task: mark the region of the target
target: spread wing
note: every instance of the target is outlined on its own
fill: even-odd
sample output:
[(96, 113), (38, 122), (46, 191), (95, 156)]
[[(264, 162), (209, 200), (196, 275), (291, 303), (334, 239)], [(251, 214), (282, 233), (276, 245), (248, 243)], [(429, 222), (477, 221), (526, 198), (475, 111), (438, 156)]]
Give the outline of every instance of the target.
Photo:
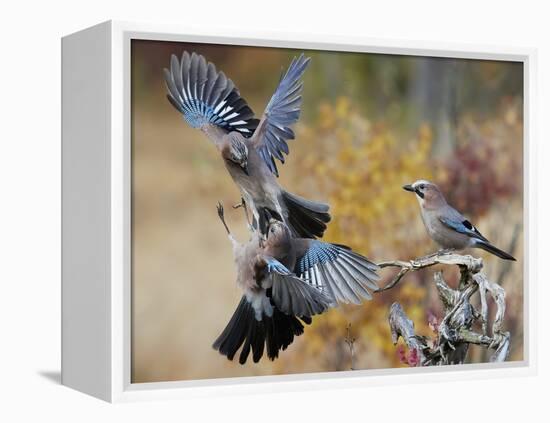
[(254, 113), (242, 97), (232, 81), (222, 72), (218, 72), (213, 64), (209, 62), (201, 55), (195, 53), (189, 54), (184, 52), (180, 61), (175, 55), (171, 55), (170, 69), (164, 69), (164, 74), (167, 90), (167, 97), (171, 104), (182, 114), (189, 125), (195, 128), (201, 128), (208, 125), (218, 126), (227, 132), (238, 131), (245, 137), (250, 137), (254, 132), (259, 121), (254, 118)]
[(310, 241), (309, 246), (304, 255), (298, 259), (295, 270), (299, 277), (307, 281), (313, 286), (331, 295), (334, 300), (338, 302), (360, 304), (363, 299), (372, 299), (370, 291), (379, 289), (376, 283), (380, 278), (375, 271), (379, 269), (377, 265), (345, 246), (317, 241)]
[(276, 307), (285, 314), (299, 316), (311, 316), (323, 313), (329, 306), (332, 300), (323, 293), (323, 292), (299, 278), (278, 261), (271, 257), (266, 257), (267, 266), (266, 267), (267, 277), (271, 283), (271, 287), (268, 293)]
[(278, 176), (278, 170), (275, 162), (275, 158), (284, 164), (285, 158), (283, 154), (289, 155), (287, 140), (294, 139), (295, 135), (290, 127), (299, 120), (302, 98), (301, 93), (303, 85), (301, 79), (309, 63), (310, 59), (301, 54), (298, 58), (294, 58), (285, 74), (283, 75), (275, 92), (271, 98), (264, 112), (253, 138), (256, 147), (260, 155), (272, 173)]

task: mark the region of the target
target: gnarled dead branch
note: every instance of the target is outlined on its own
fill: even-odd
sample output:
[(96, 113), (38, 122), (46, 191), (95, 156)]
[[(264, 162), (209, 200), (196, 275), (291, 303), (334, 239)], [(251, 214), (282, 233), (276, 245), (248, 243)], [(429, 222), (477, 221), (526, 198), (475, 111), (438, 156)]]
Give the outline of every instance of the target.
[[(434, 274), (434, 281), (440, 299), (444, 305), (445, 315), (437, 326), (435, 339), (415, 335), (413, 322), (409, 319), (399, 302), (391, 305), (389, 316), (389, 323), (394, 345), (401, 336), (409, 349), (417, 353), (422, 366), (464, 363), (470, 344), (475, 344), (494, 350), (491, 361), (496, 362), (506, 361), (510, 346), (510, 334), (501, 330), (505, 312), (505, 291), (499, 285), (488, 280), (482, 271), (483, 263), (480, 258), (448, 252), (440, 252), (410, 261), (391, 261), (380, 263), (380, 267), (397, 267), (401, 270), (388, 284), (377, 292), (393, 288), (408, 273), (438, 264), (455, 265), (460, 268), (461, 276), (458, 289), (450, 288), (439, 271)], [(489, 332), (487, 293), (489, 293), (497, 308), (496, 315)], [(481, 312), (477, 311), (470, 302), (475, 293), (480, 295)], [(471, 329), (477, 320), (481, 321), (483, 334)]]
[(397, 260), (378, 263), (380, 268), (393, 267), (397, 267), (401, 269), (397, 275), (385, 286), (377, 291), (378, 292), (384, 291), (392, 288), (399, 283), (404, 276), (411, 271), (415, 271), (439, 264), (456, 265), (466, 270), (471, 274), (479, 272), (483, 265), (482, 260), (468, 255), (461, 255), (449, 252), (441, 252), (408, 261), (403, 261)]

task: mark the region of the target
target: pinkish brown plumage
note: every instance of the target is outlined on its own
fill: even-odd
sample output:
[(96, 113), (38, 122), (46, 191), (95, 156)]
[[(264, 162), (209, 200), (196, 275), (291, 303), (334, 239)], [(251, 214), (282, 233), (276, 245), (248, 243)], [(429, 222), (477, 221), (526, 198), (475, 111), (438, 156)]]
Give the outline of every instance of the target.
[(420, 207), (422, 220), (430, 237), (441, 247), (446, 250), (462, 250), (468, 248), (479, 248), (489, 252), (503, 259), (516, 261), (514, 257), (492, 245), (481, 233), (480, 231), (461, 214), (446, 202), (445, 198), (437, 185), (431, 182), (424, 180), (418, 180), (412, 184), (403, 186), (405, 190), (415, 193)]

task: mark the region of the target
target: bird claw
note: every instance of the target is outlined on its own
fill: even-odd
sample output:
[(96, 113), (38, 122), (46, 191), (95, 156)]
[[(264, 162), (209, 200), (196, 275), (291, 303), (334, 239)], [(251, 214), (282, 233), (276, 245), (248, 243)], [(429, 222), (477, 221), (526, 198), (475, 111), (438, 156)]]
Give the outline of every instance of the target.
[(217, 209), (218, 215), (223, 225), (226, 230), (227, 234), (231, 237), (231, 233), (225, 221), (224, 214), (224, 208), (221, 202), (218, 202), (217, 207)]
[(217, 209), (218, 215), (223, 221), (224, 217), (224, 208), (222, 203), (220, 202), (217, 203)]
[(245, 206), (245, 202), (243, 198), (241, 198), (241, 202), (232, 206), (234, 208), (232, 209), (237, 209)]

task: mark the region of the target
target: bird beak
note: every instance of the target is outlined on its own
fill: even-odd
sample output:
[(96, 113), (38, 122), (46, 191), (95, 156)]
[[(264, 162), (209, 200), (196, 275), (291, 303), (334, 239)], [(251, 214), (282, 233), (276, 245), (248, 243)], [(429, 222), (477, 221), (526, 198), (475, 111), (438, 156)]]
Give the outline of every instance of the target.
[(405, 185), (402, 188), (407, 191), (412, 192), (416, 192), (413, 186), (409, 184)]
[(278, 223), (279, 221), (280, 220), (276, 219), (268, 209), (265, 209), (264, 211), (266, 218), (268, 222), (268, 227), (275, 223)]
[(270, 221), (272, 220), (272, 216), (268, 209), (264, 209), (263, 212), (263, 219), (260, 219), (260, 230), (261, 236), (266, 240), (269, 234), (269, 229)]

